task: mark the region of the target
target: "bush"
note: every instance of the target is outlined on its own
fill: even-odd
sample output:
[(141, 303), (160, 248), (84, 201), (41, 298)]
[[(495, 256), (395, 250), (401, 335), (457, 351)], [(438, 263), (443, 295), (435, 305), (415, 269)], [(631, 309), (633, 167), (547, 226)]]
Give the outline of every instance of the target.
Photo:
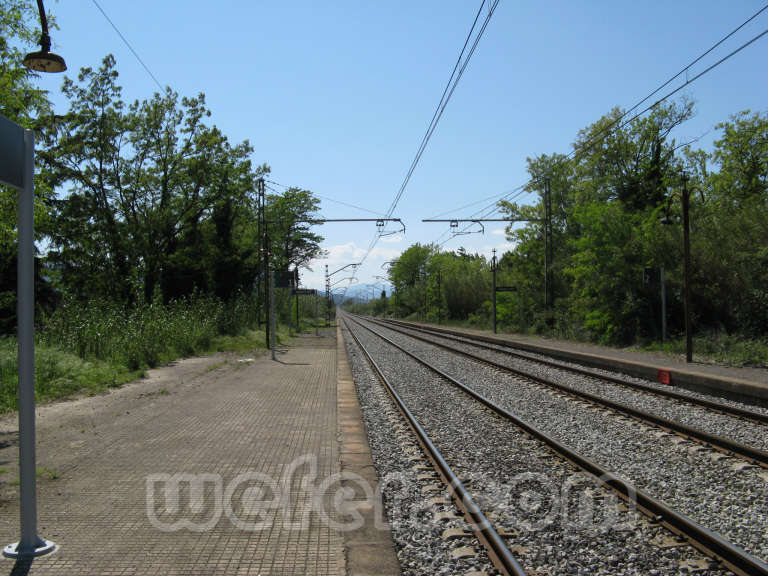
[[(257, 322), (255, 296), (240, 295), (226, 303), (212, 297), (196, 294), (164, 305), (158, 295), (153, 301), (131, 308), (105, 300), (93, 301), (86, 304), (67, 298), (50, 317), (44, 319), (38, 333), (35, 355), (36, 397), (43, 400), (65, 397), (79, 390), (97, 391), (124, 383), (144, 367), (153, 367), (177, 357), (198, 354), (212, 349), (221, 333), (230, 337), (224, 344), (233, 343), (238, 349), (261, 344), (250, 330)], [(17, 384), (17, 342), (15, 338), (0, 338), (0, 412), (16, 409)]]
[(135, 370), (145, 366), (153, 367), (172, 357), (192, 355), (209, 349), (217, 334), (238, 335), (255, 323), (256, 306), (251, 297), (242, 295), (227, 303), (211, 297), (195, 295), (164, 305), (157, 296), (153, 302), (130, 308), (107, 301), (95, 301), (85, 305), (71, 299), (66, 300), (45, 323), (40, 339), (44, 344), (70, 351), (85, 360), (102, 360)]

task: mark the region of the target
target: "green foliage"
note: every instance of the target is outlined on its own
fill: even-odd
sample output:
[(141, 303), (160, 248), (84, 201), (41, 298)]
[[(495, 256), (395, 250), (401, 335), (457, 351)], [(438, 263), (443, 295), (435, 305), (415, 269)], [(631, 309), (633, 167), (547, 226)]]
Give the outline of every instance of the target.
[[(501, 202), (500, 210), (514, 222), (507, 229), (507, 239), (516, 247), (499, 258), (497, 285), (514, 287), (514, 292), (497, 294), (497, 316), (500, 329), (596, 341), (611, 345), (644, 344), (661, 340), (661, 289), (659, 269), (666, 271), (667, 322), (672, 342), (683, 331), (682, 275), (681, 168), (690, 176), (685, 184), (690, 193), (692, 318), (695, 331), (705, 335), (695, 344), (717, 358), (735, 357), (737, 362), (764, 362), (764, 342), (768, 320), (768, 115), (745, 111), (716, 126), (721, 135), (711, 153), (677, 146), (670, 132), (693, 115), (692, 103), (684, 101), (656, 106), (649, 116), (615, 127), (622, 112), (618, 108), (577, 134), (575, 155), (544, 155), (528, 159), (529, 191), (540, 194), (532, 206)], [(397, 290), (383, 313), (436, 321), (439, 301), (446, 320), (467, 322), (479, 326), (490, 326), (490, 270), (485, 260), (463, 252), (438, 253), (435, 246), (412, 245), (390, 269), (390, 279)], [(545, 256), (544, 252), (545, 186), (551, 190), (553, 257), (551, 265), (555, 306), (548, 310), (544, 300)], [(368, 313), (379, 313), (370, 303)], [(438, 270), (442, 282), (437, 292)]]
[(41, 336), (43, 343), (71, 351), (84, 360), (102, 360), (134, 370), (147, 366), (151, 367), (177, 356), (187, 356), (208, 350), (218, 334), (237, 335), (256, 324), (254, 299), (244, 295), (225, 303), (212, 297), (194, 294), (189, 298), (163, 305), (158, 291), (154, 300), (148, 304), (128, 307), (105, 300), (93, 300), (86, 307), (71, 299), (67, 299), (48, 320)]
[[(730, 335), (722, 333), (708, 333), (693, 338), (694, 359), (705, 358), (722, 364), (734, 366), (752, 366), (763, 367), (768, 366), (768, 340), (746, 338), (741, 335)], [(685, 351), (685, 340), (681, 338), (667, 341), (666, 343), (655, 342), (642, 348), (646, 350), (662, 352), (671, 356), (684, 357)]]
[[(254, 298), (242, 294), (227, 302), (199, 294), (163, 305), (158, 294), (153, 302), (136, 307), (129, 307), (104, 300), (90, 302), (86, 307), (68, 298), (44, 324), (36, 346), (36, 397), (44, 401), (66, 397), (78, 392), (96, 393), (110, 387), (117, 386), (139, 374), (141, 370), (175, 358), (217, 350), (247, 351), (264, 346), (263, 331), (252, 330), (256, 324)], [(0, 412), (15, 409), (17, 384), (17, 346), (15, 338), (0, 338)]]
[(254, 233), (254, 181), (268, 170), (264, 165), (253, 170), (249, 157), (253, 149), (247, 141), (233, 147), (217, 128), (205, 123), (210, 114), (203, 95), (184, 99), (170, 89), (127, 106), (122, 100), (114, 58), (107, 56), (98, 69), (83, 68), (76, 81), (66, 79), (62, 90), (70, 102), (69, 112), (48, 124), (49, 147), (40, 155), (55, 187), (67, 187), (69, 193), (55, 201), (56, 225), (51, 235), (52, 250), (49, 255), (63, 288), (83, 296), (116, 298), (125, 302), (137, 297), (137, 287), (149, 301), (159, 284), (165, 302), (201, 289), (225, 299), (253, 284), (256, 273)]
[(397, 261), (391, 265), (388, 272), (394, 291), (389, 298), (383, 291), (381, 297), (365, 303), (348, 301), (345, 306), (356, 313), (380, 316), (387, 315), (415, 319), (434, 321), (466, 320), (489, 300), (491, 293), (490, 265), (482, 256), (472, 255), (461, 249), (456, 253), (439, 253), (435, 246), (415, 244), (403, 252)]
[(310, 232), (310, 224), (306, 221), (318, 217), (320, 202), (310, 191), (294, 188), (289, 188), (281, 195), (267, 195), (267, 207), (266, 211), (273, 248), (272, 256), (275, 269), (285, 269), (308, 266), (311, 260), (322, 255), (322, 250), (319, 244), (323, 237)]
[[(36, 5), (28, 0), (4, 0), (0, 6), (0, 114), (26, 128), (38, 129), (37, 119), (50, 113), (50, 103), (46, 92), (37, 88), (34, 82), (38, 74), (21, 65), (25, 53), (37, 49), (36, 44), (39, 37), (39, 25)], [(9, 333), (16, 324), (16, 207), (18, 191), (0, 184), (0, 334)], [(36, 178), (35, 221), (36, 234), (39, 239), (49, 228), (47, 204), (52, 192), (39, 175)], [(36, 281), (38, 292), (38, 303), (49, 308), (55, 300), (46, 281), (38, 275)]]
[[(119, 385), (138, 374), (124, 366), (120, 366), (101, 360), (85, 360), (71, 352), (43, 344), (37, 344), (35, 354), (36, 398), (43, 401), (66, 397), (78, 392), (95, 393), (111, 387)], [(0, 412), (16, 410), (18, 380), (17, 369), (17, 344), (14, 338), (0, 338)]]

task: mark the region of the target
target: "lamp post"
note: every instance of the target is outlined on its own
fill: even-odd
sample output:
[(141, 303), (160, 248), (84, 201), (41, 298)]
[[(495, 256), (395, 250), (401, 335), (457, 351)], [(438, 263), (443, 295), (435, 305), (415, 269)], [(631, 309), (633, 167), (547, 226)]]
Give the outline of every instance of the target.
[[(55, 544), (40, 537), (37, 531), (37, 509), (35, 435), (34, 311), (34, 133), (30, 130), (25, 130), (3, 118), (1, 135), (3, 152), (2, 161), (18, 166), (3, 166), (1, 181), (19, 189), (18, 226), (18, 286), (17, 306), (18, 328), (18, 396), (19, 443), (20, 517), (20, 540), (3, 548), (3, 555), (13, 558), (34, 557), (49, 553), (56, 549)], [(50, 40), (43, 2), (38, 0), (37, 4), (41, 20), (42, 32), (40, 40), (41, 51), (27, 54), (23, 61), (24, 66), (35, 71), (46, 72), (60, 72), (67, 69), (63, 58), (50, 52)], [(6, 168), (11, 170), (6, 179)], [(6, 143), (11, 149), (12, 155), (6, 148)]]
[(50, 53), (51, 42), (48, 30), (48, 25), (43, 4), (43, 0), (37, 0), (37, 4), (40, 17), (42, 30), (39, 42), (41, 50), (37, 52), (28, 53), (22, 62), (25, 67), (40, 72), (56, 73), (66, 71), (67, 67), (63, 57), (51, 52)]

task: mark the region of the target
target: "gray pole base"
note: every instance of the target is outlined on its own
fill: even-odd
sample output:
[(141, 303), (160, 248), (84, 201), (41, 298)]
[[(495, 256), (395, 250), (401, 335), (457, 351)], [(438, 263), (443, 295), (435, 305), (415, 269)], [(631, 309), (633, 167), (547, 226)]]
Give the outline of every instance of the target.
[(19, 541), (4, 547), (2, 552), (3, 556), (10, 558), (15, 558), (36, 557), (48, 554), (56, 550), (57, 546), (54, 542), (40, 539), (34, 550), (26, 550), (18, 551)]

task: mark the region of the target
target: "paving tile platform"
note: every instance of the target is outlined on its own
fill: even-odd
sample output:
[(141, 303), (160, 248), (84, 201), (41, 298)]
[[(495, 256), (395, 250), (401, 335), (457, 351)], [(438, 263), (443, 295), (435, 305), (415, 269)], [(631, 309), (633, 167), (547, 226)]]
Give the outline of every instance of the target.
[[(229, 574), (339, 575), (368, 573), (348, 569), (346, 557), (356, 533), (346, 530), (347, 514), (333, 503), (343, 485), (337, 399), (337, 349), (334, 329), (316, 337), (300, 337), (273, 362), (262, 351), (251, 356), (225, 355), (187, 359), (150, 372), (150, 376), (105, 394), (37, 407), (39, 534), (61, 546), (56, 552), (27, 563), (0, 558), (0, 574)], [(0, 418), (0, 546), (18, 540), (17, 426), (15, 413)], [(387, 542), (388, 530), (379, 530), (376, 542)]]

